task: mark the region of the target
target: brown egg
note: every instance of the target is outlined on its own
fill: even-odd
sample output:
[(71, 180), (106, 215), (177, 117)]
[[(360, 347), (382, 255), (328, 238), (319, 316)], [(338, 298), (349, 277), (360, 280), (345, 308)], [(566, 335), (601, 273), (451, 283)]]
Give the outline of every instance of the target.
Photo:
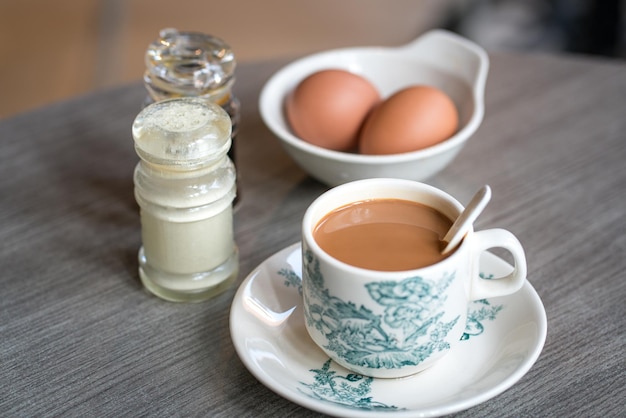
[(287, 119), (294, 133), (303, 140), (318, 146), (333, 150), (344, 151), (356, 150), (359, 131), (368, 113), (374, 105), (380, 101), (380, 95), (374, 86), (364, 78), (348, 71), (331, 69), (317, 72), (303, 80), (286, 99), (286, 113)]
[(417, 85), (402, 89), (391, 96), (377, 106), (369, 115), (363, 126), (359, 140), (359, 152), (363, 154), (389, 154), (409, 152), (422, 149), (436, 144), (445, 140), (454, 134), (458, 127), (458, 112), (453, 102), (447, 95), (437, 88), (423, 85)]

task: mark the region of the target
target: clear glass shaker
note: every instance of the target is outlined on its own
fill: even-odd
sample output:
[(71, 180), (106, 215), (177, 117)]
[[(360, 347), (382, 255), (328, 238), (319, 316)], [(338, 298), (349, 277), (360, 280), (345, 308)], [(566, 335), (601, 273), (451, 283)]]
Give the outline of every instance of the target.
[(142, 231), (142, 246), (139, 252), (139, 274), (142, 282), (149, 291), (164, 299), (174, 301), (204, 301), (227, 289), (235, 281), (238, 271), (238, 251), (234, 240), (233, 217), (233, 200), (236, 194), (236, 175), (234, 165), (227, 154), (231, 144), (231, 121), (229, 115), (219, 106), (201, 99), (181, 98), (157, 102), (145, 107), (136, 118), (132, 127), (135, 149), (140, 159), (134, 174), (135, 196), (140, 208)]

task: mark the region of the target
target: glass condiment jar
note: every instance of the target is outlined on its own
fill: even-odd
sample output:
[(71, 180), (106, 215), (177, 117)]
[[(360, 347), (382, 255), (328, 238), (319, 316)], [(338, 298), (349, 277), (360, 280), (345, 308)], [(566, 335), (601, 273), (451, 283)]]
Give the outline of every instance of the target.
[(227, 154), (231, 144), (231, 121), (229, 115), (219, 106), (201, 99), (181, 98), (156, 102), (145, 107), (136, 118), (132, 127), (135, 149), (140, 159), (134, 173), (135, 197), (140, 207), (142, 230), (142, 246), (139, 252), (139, 273), (142, 282), (147, 289), (163, 299), (175, 301), (199, 301), (207, 299), (227, 289), (236, 278), (238, 271), (238, 251), (234, 241), (233, 222), (233, 200), (236, 194), (236, 175), (234, 165)]

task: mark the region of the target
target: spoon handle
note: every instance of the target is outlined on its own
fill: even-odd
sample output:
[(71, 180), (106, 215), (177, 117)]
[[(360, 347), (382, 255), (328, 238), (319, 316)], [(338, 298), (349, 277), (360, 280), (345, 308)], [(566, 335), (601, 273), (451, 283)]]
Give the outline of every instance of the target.
[(442, 241), (445, 246), (442, 252), (444, 255), (456, 247), (467, 232), (470, 227), (484, 209), (491, 198), (491, 190), (489, 186), (485, 185), (476, 193), (470, 202), (453, 224), (448, 232), (444, 237)]

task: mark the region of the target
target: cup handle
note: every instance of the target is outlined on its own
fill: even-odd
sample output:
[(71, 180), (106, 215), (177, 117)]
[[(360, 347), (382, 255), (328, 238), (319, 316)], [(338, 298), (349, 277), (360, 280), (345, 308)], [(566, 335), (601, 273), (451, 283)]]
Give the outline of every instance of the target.
[[(473, 238), (472, 253), (472, 263), (470, 289), (469, 295), (470, 301), (509, 295), (519, 290), (524, 284), (527, 274), (527, 267), (525, 253), (518, 239), (509, 231), (502, 229), (491, 229), (475, 232)], [(483, 279), (479, 275), (480, 271), (479, 260), (481, 253), (490, 248), (495, 248), (497, 247), (502, 248), (508, 251), (512, 254), (514, 261), (514, 270), (508, 275), (498, 278)]]

